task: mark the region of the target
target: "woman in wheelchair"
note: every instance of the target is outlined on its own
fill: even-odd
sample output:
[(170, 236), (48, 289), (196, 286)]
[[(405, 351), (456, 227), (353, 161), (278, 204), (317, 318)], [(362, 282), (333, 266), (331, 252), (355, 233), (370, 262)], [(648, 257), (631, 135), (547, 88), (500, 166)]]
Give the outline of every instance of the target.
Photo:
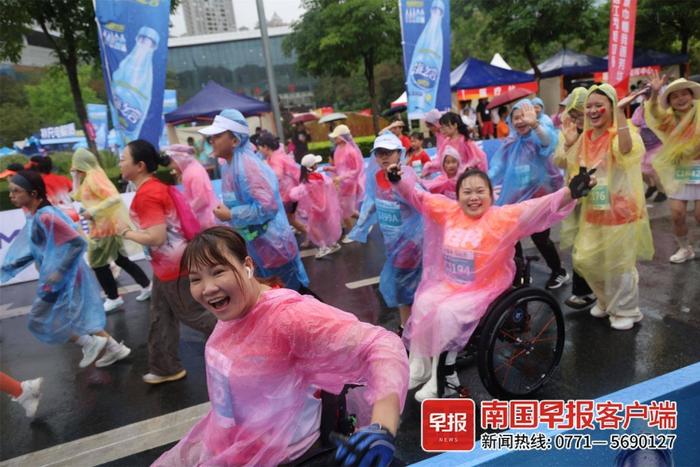
[(191, 241), (182, 258), (181, 268), (189, 273), (191, 295), (219, 320), (206, 344), (205, 353), (208, 389), (212, 409), (177, 445), (160, 457), (154, 465), (168, 466), (215, 465), (242, 465), (261, 466), (298, 463), (320, 448), (321, 412), (320, 391), (339, 395), (347, 383), (361, 383), (363, 388), (350, 391), (367, 410), (357, 409), (357, 415), (372, 414), (364, 421), (372, 423), (354, 432), (349, 438), (335, 438), (339, 447), (335, 459), (344, 465), (389, 465), (393, 458), (394, 438), (405, 399), (408, 376), (408, 365), (404, 346), (396, 335), (382, 328), (358, 321), (355, 316), (288, 289), (280, 288), (253, 276), (255, 266), (247, 252), (244, 239), (230, 227), (218, 226), (204, 231)]
[[(574, 199), (584, 196), (596, 182), (590, 176), (593, 172), (582, 169), (580, 174), (573, 178), (568, 186), (546, 196), (506, 206), (493, 206), (493, 189), (487, 174), (477, 169), (468, 169), (457, 180), (457, 201), (444, 196), (416, 190), (413, 184), (401, 179), (397, 182), (397, 190), (425, 216), (424, 265), (422, 279), (416, 294), (413, 310), (404, 335), (410, 351), (410, 376), (409, 389), (424, 384), (414, 397), (420, 401), (438, 396), (437, 368), (439, 355), (447, 350), (445, 395), (454, 394), (459, 382), (454, 366), (458, 350), (462, 350), (491, 303), (511, 286), (515, 272), (512, 258), (515, 245), (520, 238), (543, 230), (566, 217), (575, 205)], [(396, 166), (391, 169), (400, 175), (400, 167)]]

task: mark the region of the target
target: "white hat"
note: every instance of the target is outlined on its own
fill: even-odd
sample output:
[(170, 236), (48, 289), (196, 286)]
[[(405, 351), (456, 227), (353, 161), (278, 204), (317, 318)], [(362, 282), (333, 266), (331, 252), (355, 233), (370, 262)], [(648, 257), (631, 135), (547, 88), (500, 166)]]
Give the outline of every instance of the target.
[(669, 98), (671, 93), (684, 89), (688, 89), (693, 95), (694, 100), (700, 99), (700, 84), (693, 81), (689, 81), (684, 78), (681, 78), (674, 81), (668, 85), (662, 93), (660, 103), (662, 107), (666, 109), (670, 106)]
[(436, 109), (431, 109), (431, 110), (426, 113), (425, 112), (424, 118), (425, 122), (429, 124), (436, 125), (439, 121), (443, 113)]
[(206, 127), (199, 130), (199, 133), (207, 136), (219, 134), (228, 131), (235, 133), (247, 135), (249, 134), (249, 129), (247, 125), (233, 119), (237, 117), (244, 118), (237, 110), (231, 109), (226, 109), (214, 118), (212, 125)]
[(394, 150), (404, 150), (400, 140), (391, 132), (387, 132), (379, 135), (375, 140), (373, 145), (372, 154), (377, 149), (381, 148), (393, 151)]
[(335, 128), (332, 133), (329, 134), (329, 138), (336, 138), (343, 135), (350, 135), (351, 133), (349, 127), (346, 125), (342, 124), (335, 127)]
[(321, 156), (313, 154), (307, 154), (301, 158), (301, 165), (307, 168), (308, 169), (322, 162), (324, 160)]

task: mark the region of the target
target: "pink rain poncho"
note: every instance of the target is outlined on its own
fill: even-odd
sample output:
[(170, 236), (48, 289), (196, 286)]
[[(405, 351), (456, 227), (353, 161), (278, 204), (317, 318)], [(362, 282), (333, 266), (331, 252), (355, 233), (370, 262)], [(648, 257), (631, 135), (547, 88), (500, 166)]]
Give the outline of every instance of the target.
[(328, 168), (328, 170), (335, 172), (335, 176), (340, 179), (338, 189), (343, 219), (347, 219), (357, 212), (358, 207), (364, 196), (365, 186), (365, 178), (364, 161), (361, 151), (350, 134), (340, 136), (346, 143), (337, 145), (333, 154), (333, 168)]
[(423, 176), (425, 177), (431, 174), (441, 171), (446, 148), (449, 146), (457, 150), (460, 156), (460, 167), (465, 168), (477, 168), (485, 172), (489, 169), (486, 154), (473, 141), (465, 139), (462, 134), (458, 134), (450, 138), (442, 136), (436, 138), (437, 146), (437, 157), (423, 168)]
[(201, 228), (205, 229), (218, 224), (213, 212), (220, 202), (215, 194), (210, 178), (206, 170), (195, 157), (194, 148), (187, 145), (178, 144), (165, 147), (165, 153), (174, 161), (181, 173), (182, 182), (185, 196), (191, 208), (193, 213), (199, 221)]
[[(451, 199), (456, 199), (456, 185), (457, 179), (462, 172), (464, 171), (465, 167), (457, 150), (451, 146), (448, 145), (444, 151), (440, 173), (437, 177), (429, 180), (424, 180), (423, 184), (430, 193), (441, 194)], [(456, 175), (449, 177), (444, 168), (445, 160), (449, 155), (458, 161), (458, 167)]]
[(306, 215), (302, 220), (306, 225), (309, 240), (319, 247), (329, 247), (337, 243), (342, 234), (341, 223), (341, 211), (337, 192), (331, 179), (323, 174), (313, 172), (308, 175), (308, 180), (291, 189), (288, 196), (291, 201), (299, 203), (297, 213)]
[(25, 225), (18, 236), (11, 245), (0, 270), (0, 283), (8, 281), (34, 262), (39, 272), (38, 287), (28, 319), (28, 328), (36, 338), (46, 343), (55, 344), (67, 342), (70, 337), (90, 334), (103, 330), (106, 321), (102, 300), (99, 293), (100, 289), (93, 272), (83, 259), (87, 244), (67, 215), (54, 206), (47, 205), (37, 210), (33, 216), (29, 216)]
[(422, 357), (434, 357), (445, 351), (461, 351), (490, 304), (503, 292), (511, 286), (515, 271), (513, 256), (515, 245), (519, 239), (541, 231), (564, 218), (576, 206), (574, 201), (560, 208), (563, 197), (569, 192), (567, 188), (546, 196), (502, 207), (492, 206), (479, 219), (466, 216), (457, 202), (440, 195), (426, 193), (416, 189), (410, 181), (402, 178), (397, 187), (400, 193), (425, 216), (425, 239), (423, 249), (423, 272), (410, 317), (403, 335), (409, 346), (410, 352)]
[[(357, 383), (367, 385), (364, 391), (350, 390), (349, 398), (363, 391), (361, 402), (366, 406), (393, 394), (397, 395), (403, 408), (407, 389), (408, 367), (405, 350), (398, 337), (383, 328), (360, 322), (352, 315), (287, 289), (272, 289), (263, 293), (255, 306), (241, 318), (229, 321), (220, 321), (206, 343), (205, 353), (208, 390), (213, 409), (174, 447), (161, 456), (153, 465), (163, 467), (205, 465), (272, 466), (296, 459), (309, 449), (319, 437), (321, 402), (315, 395), (318, 389), (338, 395), (346, 384)], [(359, 420), (361, 426), (370, 420)]]
[(277, 177), (279, 184), (280, 195), (284, 204), (291, 202), (290, 195), (290, 190), (299, 184), (300, 172), (300, 166), (294, 161), (293, 157), (285, 152), (281, 145), (277, 150), (273, 152), (267, 160), (268, 163)]

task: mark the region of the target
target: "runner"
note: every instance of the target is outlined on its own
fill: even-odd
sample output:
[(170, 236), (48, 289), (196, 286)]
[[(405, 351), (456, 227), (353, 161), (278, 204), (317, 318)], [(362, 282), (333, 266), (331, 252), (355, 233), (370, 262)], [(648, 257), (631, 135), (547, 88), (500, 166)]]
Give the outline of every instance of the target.
[(44, 343), (55, 344), (73, 342), (82, 347), (83, 357), (79, 364), (79, 368), (86, 368), (95, 361), (96, 367), (105, 367), (128, 356), (131, 351), (128, 347), (112, 338), (104, 329), (106, 320), (102, 302), (94, 276), (82, 258), (87, 247), (86, 242), (70, 219), (61, 211), (48, 202), (44, 183), (38, 172), (21, 170), (11, 178), (9, 188), (11, 201), (16, 207), (26, 209), (29, 214), (27, 222), (7, 253), (0, 272), (0, 282), (6, 282), (34, 262), (39, 272), (38, 289), (29, 316), (28, 328), (35, 337)]
[(71, 170), (76, 180), (76, 190), (73, 194), (74, 199), (82, 204), (81, 217), (89, 222), (87, 260), (107, 297), (104, 303), (104, 312), (110, 312), (124, 305), (124, 301), (118, 292), (117, 284), (110, 268), (112, 261), (128, 273), (141, 287), (141, 292), (136, 296), (136, 301), (145, 301), (151, 297), (151, 285), (150, 280), (139, 266), (130, 260), (122, 239), (118, 234), (124, 228), (130, 225), (128, 213), (118, 191), (99, 164), (95, 155), (86, 149), (80, 148), (73, 153)]
[[(246, 242), (230, 228), (221, 226), (202, 231), (188, 246), (181, 264), (189, 273), (191, 294), (219, 320), (205, 348), (207, 382), (212, 408), (175, 447), (161, 456), (153, 465), (158, 466), (220, 465), (273, 466), (297, 461), (319, 451), (322, 413), (318, 390), (338, 395), (346, 384), (361, 382), (366, 388), (349, 391), (362, 410), (356, 410), (360, 427), (336, 453), (336, 461), (352, 464), (352, 454), (358, 464), (388, 466), (393, 457), (395, 436), (406, 395), (407, 367), (405, 350), (396, 336), (379, 327), (359, 322), (355, 316), (288, 289), (270, 287), (268, 282), (253, 276), (256, 266), (246, 250)], [(332, 452), (322, 460), (321, 465), (333, 465)]]
[(660, 78), (656, 71), (650, 80), (651, 94), (645, 113), (646, 122), (662, 142), (663, 146), (652, 163), (669, 198), (672, 216), (673, 229), (679, 249), (668, 259), (674, 263), (682, 263), (695, 257), (694, 249), (688, 235), (688, 227), (686, 222), (688, 202), (694, 201), (694, 212), (696, 221), (700, 224), (700, 84), (682, 78), (673, 82), (659, 95), (666, 78)]
[(469, 131), (459, 115), (453, 112), (446, 112), (439, 119), (441, 137), (438, 140), (437, 157), (429, 164), (423, 168), (423, 173), (424, 177), (442, 170), (442, 166), (445, 149), (448, 145), (454, 148), (459, 152), (462, 166), (466, 168), (470, 168), (474, 167), (486, 171), (487, 169), (487, 159), (485, 154), (474, 142), (469, 139)]
[(438, 176), (432, 179), (422, 181), (423, 185), (432, 193), (441, 194), (451, 199), (456, 199), (456, 181), (459, 175), (464, 170), (461, 162), (461, 158), (457, 150), (451, 146), (446, 146), (443, 151), (441, 172)]

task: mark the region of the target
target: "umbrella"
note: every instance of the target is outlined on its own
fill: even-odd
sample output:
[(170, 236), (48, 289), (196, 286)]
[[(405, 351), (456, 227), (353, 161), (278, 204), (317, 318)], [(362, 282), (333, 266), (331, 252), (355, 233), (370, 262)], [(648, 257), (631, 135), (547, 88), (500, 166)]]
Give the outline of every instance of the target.
[(518, 100), (526, 97), (533, 93), (531, 90), (517, 87), (493, 98), (489, 104), (487, 105), (487, 109), (492, 109)]
[(406, 104), (395, 105), (394, 106), (392, 102), (392, 107), (382, 112), (382, 115), (387, 117), (395, 114), (403, 112), (407, 110), (407, 108)]
[(317, 120), (319, 118), (314, 115), (315, 114), (308, 112), (304, 112), (306, 113), (293, 114), (293, 117), (290, 123), (292, 124), (301, 123)]
[(319, 119), (319, 123), (323, 124), (324, 123), (328, 123), (334, 121), (346, 119), (348, 118), (345, 114), (341, 113), (332, 113), (325, 115)]

